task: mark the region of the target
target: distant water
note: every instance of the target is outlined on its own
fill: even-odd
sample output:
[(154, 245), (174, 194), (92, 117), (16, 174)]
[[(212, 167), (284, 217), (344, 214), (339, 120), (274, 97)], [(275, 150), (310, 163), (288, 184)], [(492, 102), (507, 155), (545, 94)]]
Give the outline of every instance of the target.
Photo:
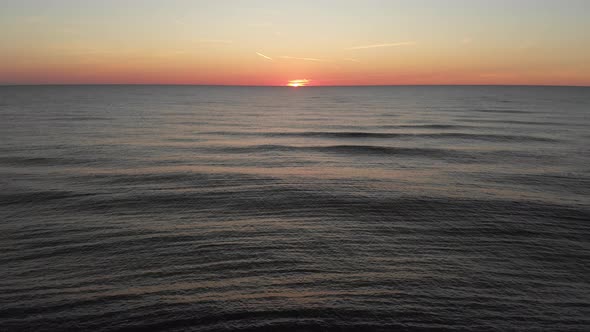
[(200, 330), (410, 330), (414, 329), (590, 331), (590, 88), (526, 87), (407, 87), (283, 88), (115, 86), (57, 87), (0, 87), (0, 330)]

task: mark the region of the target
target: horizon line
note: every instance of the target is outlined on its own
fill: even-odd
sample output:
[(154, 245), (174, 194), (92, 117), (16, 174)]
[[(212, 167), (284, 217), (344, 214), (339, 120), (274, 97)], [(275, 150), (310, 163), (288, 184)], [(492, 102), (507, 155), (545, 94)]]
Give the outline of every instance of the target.
[(181, 83), (23, 83), (5, 83), (0, 83), (0, 87), (14, 87), (37, 86), (181, 86), (224, 87), (267, 87), (300, 88), (342, 87), (475, 87), (479, 86), (484, 87), (567, 87), (590, 87), (589, 85), (533, 84), (386, 84), (334, 85), (311, 85), (295, 87), (284, 85), (258, 85), (236, 84), (203, 84)]

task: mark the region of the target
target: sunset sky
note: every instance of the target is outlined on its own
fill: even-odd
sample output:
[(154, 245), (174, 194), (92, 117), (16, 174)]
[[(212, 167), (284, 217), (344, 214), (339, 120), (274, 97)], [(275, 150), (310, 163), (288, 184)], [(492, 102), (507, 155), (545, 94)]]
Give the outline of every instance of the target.
[(0, 84), (76, 84), (85, 83), (268, 85), (285, 85), (296, 79), (302, 85), (495, 84), (590, 85), (590, 0), (505, 0), (491, 1), (463, 0), (448, 1), (432, 0), (397, 1), (393, 0), (312, 0), (285, 1), (113, 0), (90, 1), (72, 0), (0, 0)]

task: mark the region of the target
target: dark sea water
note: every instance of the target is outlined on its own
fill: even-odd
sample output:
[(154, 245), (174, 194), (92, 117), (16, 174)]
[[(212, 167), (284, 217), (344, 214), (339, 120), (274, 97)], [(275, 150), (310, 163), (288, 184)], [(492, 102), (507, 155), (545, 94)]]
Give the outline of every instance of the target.
[(408, 87), (286, 88), (115, 86), (0, 87), (0, 330), (187, 330), (206, 331), (229, 330), (513, 330), (590, 331), (590, 88), (526, 87)]

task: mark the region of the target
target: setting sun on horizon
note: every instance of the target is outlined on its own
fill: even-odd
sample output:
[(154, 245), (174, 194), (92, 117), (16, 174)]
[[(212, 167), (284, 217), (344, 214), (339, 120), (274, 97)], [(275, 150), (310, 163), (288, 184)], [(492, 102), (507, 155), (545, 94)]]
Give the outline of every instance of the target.
[(311, 80), (305, 79), (299, 79), (295, 80), (290, 80), (287, 84), (287, 86), (294, 87), (303, 87), (309, 85), (310, 81)]

